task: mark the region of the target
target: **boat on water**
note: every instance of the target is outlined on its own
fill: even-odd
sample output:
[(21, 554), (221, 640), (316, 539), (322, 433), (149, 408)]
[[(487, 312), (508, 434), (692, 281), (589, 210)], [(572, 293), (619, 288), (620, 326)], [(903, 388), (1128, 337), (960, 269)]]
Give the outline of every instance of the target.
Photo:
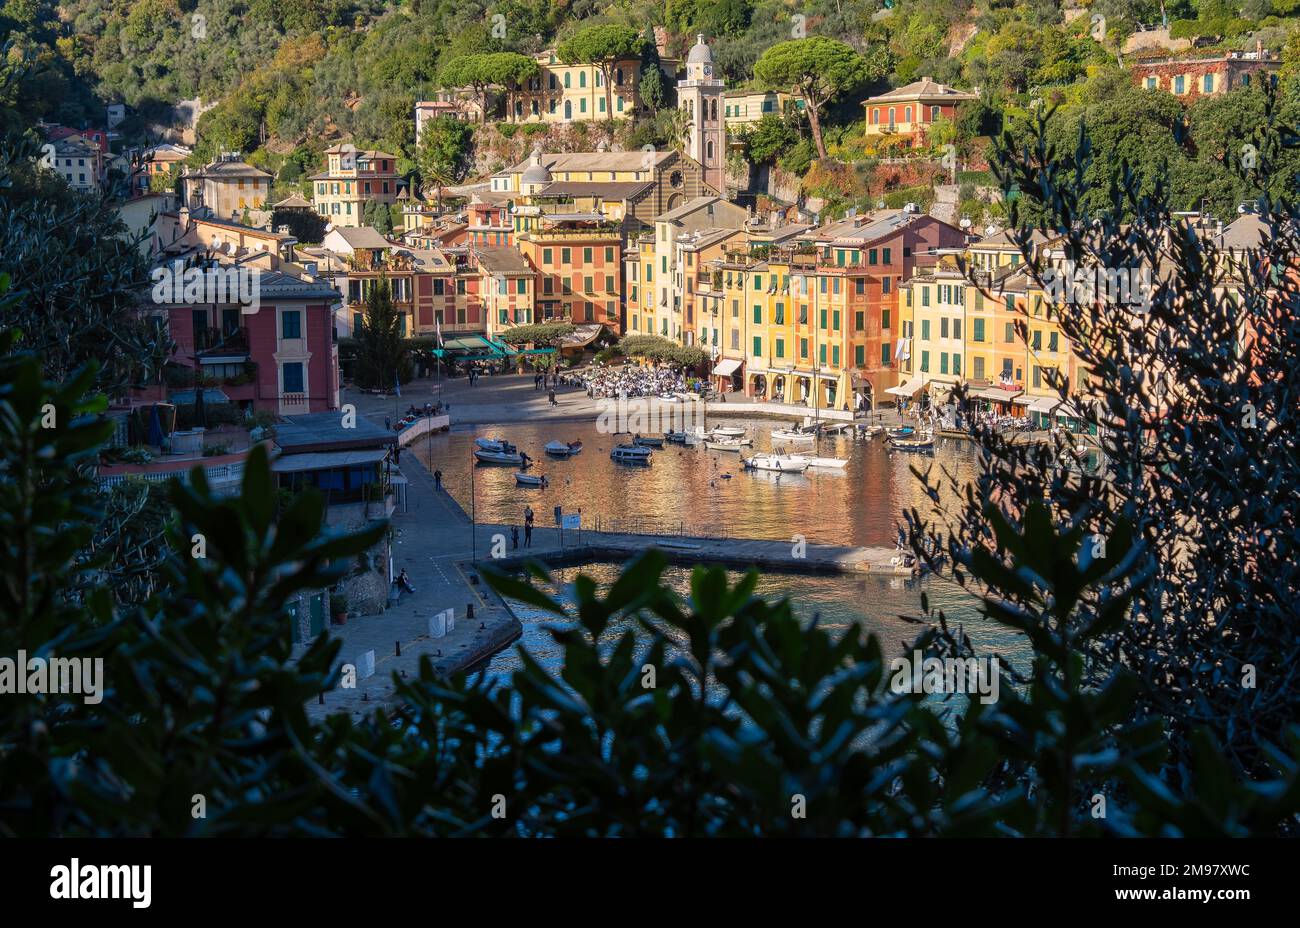
[(774, 440), (783, 441), (814, 442), (817, 434), (813, 431), (807, 431), (800, 429), (779, 428), (771, 430), (771, 435)]
[(823, 423), (821, 426), (821, 431), (826, 434), (834, 435), (843, 433), (852, 429), (854, 424), (845, 422), (837, 423)]
[(578, 440), (570, 442), (553, 441), (544, 446), (544, 451), (548, 454), (558, 457), (567, 457), (571, 455), (579, 453), (582, 449), (582, 442)]
[(708, 450), (738, 452), (747, 447), (752, 446), (752, 440), (744, 439), (725, 439), (721, 440), (707, 439), (703, 443)]
[(891, 438), (889, 443), (891, 448), (897, 450), (913, 452), (922, 452), (933, 451), (934, 444), (934, 440), (932, 436), (925, 436), (917, 439)]
[(902, 427), (890, 429), (886, 431), (887, 436), (892, 439), (910, 439), (915, 435), (916, 431), (914, 427), (910, 426), (902, 426)]
[(515, 475), (517, 485), (536, 487), (545, 487), (547, 483), (544, 475), (529, 475), (518, 471)]
[(611, 450), (610, 455), (611, 459), (617, 462), (633, 464), (650, 464), (652, 451), (648, 448), (635, 445), (618, 445)]
[(637, 446), (649, 448), (662, 448), (666, 440), (662, 437), (644, 436), (636, 435), (633, 440), (633, 444)]
[(848, 459), (829, 457), (819, 457), (795, 453), (784, 456), (795, 461), (802, 461), (807, 462), (808, 466), (812, 468), (831, 469), (844, 469), (847, 465)]
[(709, 433), (707, 437), (715, 439), (722, 438), (742, 438), (745, 434), (745, 429), (738, 427), (715, 427)]
[(479, 461), (489, 464), (523, 466), (523, 456), (516, 451), (492, 451), (481, 449), (474, 450), (474, 455)]
[(741, 459), (746, 469), (768, 471), (782, 473), (802, 473), (808, 469), (809, 465), (806, 460), (797, 460), (792, 457), (772, 454), (755, 454), (749, 458)]
[(870, 437), (874, 437), (881, 434), (885, 431), (885, 426), (876, 424), (878, 425), (861, 425), (857, 426), (858, 430), (860, 436)]
[(661, 394), (659, 398), (663, 401), (677, 403), (683, 402), (683, 399), (679, 395), (670, 393)]
[(667, 442), (675, 444), (680, 444), (684, 445), (688, 443), (688, 440), (691, 436), (686, 432), (670, 432), (665, 433), (665, 438)]
[(504, 440), (498, 439), (476, 438), (475, 443), (478, 448), (485, 451), (504, 453), (513, 453), (517, 451), (516, 446)]

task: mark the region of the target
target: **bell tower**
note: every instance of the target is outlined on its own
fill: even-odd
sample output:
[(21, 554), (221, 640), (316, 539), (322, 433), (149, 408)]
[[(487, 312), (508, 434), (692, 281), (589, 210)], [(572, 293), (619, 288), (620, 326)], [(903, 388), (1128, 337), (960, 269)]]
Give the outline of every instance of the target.
[(687, 58), (685, 78), (678, 82), (678, 105), (689, 114), (686, 153), (703, 167), (703, 181), (719, 195), (725, 195), (725, 124), (724, 81), (715, 74), (712, 54), (703, 34), (699, 35)]

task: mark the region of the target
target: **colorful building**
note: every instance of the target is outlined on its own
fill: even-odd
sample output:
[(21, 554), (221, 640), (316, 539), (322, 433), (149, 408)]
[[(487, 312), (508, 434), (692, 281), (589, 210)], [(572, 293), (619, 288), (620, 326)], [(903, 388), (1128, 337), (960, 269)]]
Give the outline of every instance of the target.
[(272, 175), (240, 160), (238, 153), (226, 152), (219, 159), (196, 171), (185, 170), (182, 174), (182, 190), (185, 205), (195, 214), (204, 207), (217, 219), (238, 221), (246, 210), (262, 210), (266, 204), (272, 179)]
[[(613, 118), (632, 118), (646, 110), (640, 98), (641, 61), (633, 57), (614, 63), (611, 88), (605, 88), (603, 71), (594, 64), (566, 64), (560, 61), (556, 51), (551, 49), (534, 56), (540, 71), (537, 76), (527, 79), (522, 87), (508, 90), (506, 94), (506, 120), (513, 123), (539, 122), (546, 123), (566, 123)], [(665, 70), (666, 77), (672, 72)]]
[(1246, 86), (1261, 76), (1276, 73), (1281, 65), (1280, 58), (1257, 44), (1254, 52), (1232, 52), (1204, 57), (1185, 57), (1142, 60), (1131, 63), (1130, 72), (1139, 87), (1164, 91), (1186, 100), (1225, 93), (1233, 89)]
[(311, 176), (313, 191), (313, 201), (318, 213), (335, 226), (360, 226), (365, 224), (364, 207), (369, 200), (388, 205), (396, 202), (398, 193), (398, 175), (396, 169), (396, 156), (377, 150), (360, 151), (349, 144), (339, 144), (326, 149), (327, 167), (325, 171)]
[(963, 92), (937, 82), (928, 77), (923, 77), (917, 81), (863, 101), (866, 117), (866, 135), (869, 140), (896, 137), (906, 138), (910, 147), (922, 147), (928, 144), (927, 134), (931, 126), (940, 119), (954, 120), (961, 104), (978, 99), (978, 93)]

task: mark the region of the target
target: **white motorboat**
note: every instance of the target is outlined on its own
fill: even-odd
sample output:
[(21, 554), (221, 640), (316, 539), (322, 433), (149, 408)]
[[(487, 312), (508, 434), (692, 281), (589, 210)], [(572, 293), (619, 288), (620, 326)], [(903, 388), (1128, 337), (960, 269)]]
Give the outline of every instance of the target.
[(710, 450), (734, 452), (739, 452), (744, 448), (753, 445), (752, 440), (746, 439), (729, 439), (720, 440), (706, 439), (704, 442), (705, 447)]
[(548, 454), (558, 457), (567, 457), (571, 455), (579, 453), (582, 449), (582, 441), (567, 442), (553, 441), (544, 446), (544, 451)]
[(844, 469), (847, 465), (849, 459), (845, 459), (830, 457), (819, 457), (795, 453), (784, 456), (795, 461), (805, 461), (811, 468), (834, 469)]
[(665, 438), (667, 442), (675, 444), (680, 444), (684, 445), (688, 443), (689, 436), (687, 432), (674, 432), (670, 431), (665, 433)]
[(798, 429), (777, 428), (772, 430), (771, 435), (774, 440), (783, 441), (813, 442), (816, 438), (815, 432), (808, 432)]
[(504, 440), (483, 438), (475, 438), (475, 444), (479, 449), (491, 452), (508, 453), (513, 453), (517, 451), (516, 446)]
[(637, 446), (649, 448), (663, 448), (665, 439), (661, 437), (636, 435), (633, 440), (633, 444)]
[(663, 401), (668, 402), (679, 403), (683, 401), (681, 397), (676, 394), (668, 393), (666, 394), (662, 394), (659, 398)]
[(713, 439), (740, 438), (745, 435), (745, 429), (738, 427), (716, 427), (710, 431), (708, 437)]
[(520, 472), (516, 472), (515, 477), (517, 485), (538, 487), (542, 487), (546, 485), (544, 476), (540, 475), (531, 475)]
[(610, 458), (616, 462), (634, 464), (649, 464), (651, 459), (651, 449), (633, 445), (620, 445), (613, 448), (610, 453)]
[(776, 472), (781, 473), (802, 473), (808, 469), (809, 465), (807, 461), (795, 459), (789, 456), (757, 454), (742, 460), (746, 468), (750, 469)]
[(507, 465), (523, 465), (523, 457), (517, 452), (504, 452), (479, 449), (474, 451), (474, 455), (478, 460), (488, 464)]
[(934, 445), (933, 436), (924, 435), (920, 438), (915, 439), (895, 438), (889, 438), (889, 446), (896, 450), (914, 452), (926, 452), (933, 451)]

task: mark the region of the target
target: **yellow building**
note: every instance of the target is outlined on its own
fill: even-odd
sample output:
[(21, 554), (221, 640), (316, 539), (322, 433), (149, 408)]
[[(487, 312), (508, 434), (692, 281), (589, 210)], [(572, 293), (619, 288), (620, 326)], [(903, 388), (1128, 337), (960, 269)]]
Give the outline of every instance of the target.
[(217, 219), (238, 220), (245, 210), (263, 209), (267, 201), (272, 175), (245, 163), (232, 153), (226, 153), (221, 160), (215, 161), (198, 171), (187, 171), (181, 176), (186, 205), (194, 212), (205, 206)]
[[(971, 244), (964, 253), (971, 277), (960, 271), (955, 252), (941, 256), (935, 266), (915, 275), (903, 284), (903, 324), (906, 347), (901, 366), (908, 379), (890, 392), (905, 400), (925, 392), (935, 404), (943, 404), (952, 387), (962, 382), (985, 409), (1002, 414), (1035, 415), (1043, 422), (1059, 406), (1059, 395), (1054, 385), (1057, 376), (1068, 378), (1073, 396), (1087, 384), (1087, 371), (1072, 352), (1069, 341), (1058, 325), (1051, 297), (1032, 279), (1010, 234), (1003, 231)], [(1060, 255), (1053, 255), (1049, 238), (1036, 231), (1030, 239), (1031, 259), (1044, 268), (1059, 265)]]
[(313, 201), (318, 213), (333, 225), (354, 227), (366, 224), (364, 208), (367, 201), (374, 201), (387, 205), (395, 203), (398, 193), (396, 156), (376, 150), (362, 151), (349, 144), (339, 144), (326, 149), (327, 167), (325, 171), (311, 176), (313, 191)]
[(735, 90), (724, 92), (724, 119), (727, 129), (734, 129), (757, 122), (765, 115), (781, 116), (794, 108), (803, 110), (803, 102), (794, 98), (789, 93), (774, 91)]
[(550, 184), (592, 184), (648, 182), (654, 186), (649, 192), (639, 191), (622, 196), (628, 203), (627, 213), (641, 225), (649, 225), (655, 217), (709, 191), (703, 180), (701, 166), (688, 156), (672, 150), (647, 152), (639, 150), (619, 152), (604, 150), (585, 152), (545, 154), (538, 146), (527, 160), (490, 177), (490, 193), (507, 197), (542, 194)]
[(506, 94), (507, 121), (514, 123), (536, 122), (559, 123), (607, 119), (611, 114), (615, 118), (632, 118), (643, 109), (638, 91), (642, 63), (636, 58), (618, 61), (612, 70), (613, 80), (611, 86), (606, 88), (602, 71), (594, 64), (566, 64), (560, 61), (554, 49), (534, 56), (540, 70), (539, 75), (528, 79), (522, 88), (508, 90)]

